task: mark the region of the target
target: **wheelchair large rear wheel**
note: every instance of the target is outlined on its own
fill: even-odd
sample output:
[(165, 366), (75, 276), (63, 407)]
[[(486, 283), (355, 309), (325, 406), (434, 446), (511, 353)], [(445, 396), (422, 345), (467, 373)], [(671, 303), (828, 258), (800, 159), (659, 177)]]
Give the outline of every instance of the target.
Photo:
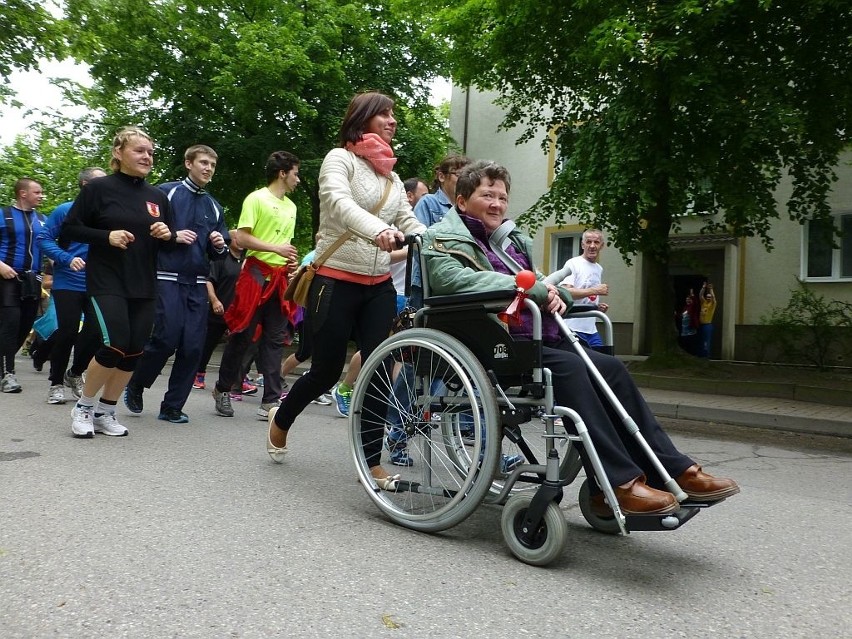
[[(476, 509), (489, 489), (499, 457), (500, 432), (493, 387), (483, 367), (470, 350), (455, 338), (434, 329), (414, 328), (399, 333), (384, 341), (362, 365), (350, 403), (350, 440), (358, 474), (370, 497), (383, 513), (398, 524), (420, 531), (435, 532), (449, 528), (463, 521)], [(391, 454), (381, 460), (385, 468), (400, 477), (393, 490), (381, 490), (372, 478), (363, 446), (382, 438), (389, 453), (397, 453), (396, 465), (391, 465)], [(460, 464), (449, 448), (457, 444), (440, 425), (452, 414), (464, 414), (471, 431), (469, 447), (471, 463)], [(395, 413), (400, 416), (401, 426), (392, 426)], [(406, 452), (405, 458), (397, 456), (402, 449)]]

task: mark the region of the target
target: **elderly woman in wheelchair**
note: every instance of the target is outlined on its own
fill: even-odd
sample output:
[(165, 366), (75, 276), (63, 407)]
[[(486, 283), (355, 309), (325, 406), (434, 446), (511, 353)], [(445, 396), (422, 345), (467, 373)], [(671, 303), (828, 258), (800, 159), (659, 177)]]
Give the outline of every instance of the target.
[[(567, 292), (539, 278), (531, 282), (516, 325), (499, 324), (484, 291), (495, 291), (504, 304), (516, 294), (516, 272), (532, 268), (531, 239), (505, 223), (511, 179), (505, 168), (491, 162), (476, 162), (460, 170), (454, 208), (422, 237), (422, 262), (429, 290), (416, 327), (393, 337), (368, 362), (362, 375), (385, 370), (377, 360), (391, 356), (414, 370), (413, 382), (406, 382), (411, 406), (397, 404), (407, 415), (408, 445), (419, 447), (422, 469), (410, 468), (390, 496), (373, 489), (371, 496), (398, 523), (420, 530), (440, 530), (461, 521), (489, 491), (498, 503), (523, 492), (518, 479), (540, 485), (537, 496), (509, 499), (503, 514), (503, 531), (513, 552), (528, 563), (546, 563), (559, 554), (561, 531), (553, 543), (544, 539), (565, 526), (558, 504), (562, 487), (573, 479), (565, 463), (572, 457), (559, 443), (575, 442), (588, 478), (581, 491), (581, 509), (592, 525), (606, 532), (627, 532), (623, 514), (633, 530), (663, 530), (677, 527), (701, 509), (740, 492), (734, 480), (707, 475), (696, 462), (679, 452), (657, 422), (622, 363), (614, 357), (579, 347), (575, 337), (559, 318), (571, 301)], [(535, 405), (548, 408), (547, 429), (534, 437), (546, 445), (541, 461), (522, 433)], [(516, 443), (528, 462), (507, 475), (498, 471), (498, 457), (507, 450), (507, 440)], [(475, 442), (460, 443), (459, 429), (473, 421)], [(560, 415), (573, 434), (557, 434), (552, 423)], [(388, 398), (394, 396), (394, 380), (387, 380)], [(521, 390), (511, 398), (503, 390), (511, 386)], [(435, 380), (439, 379), (444, 392), (434, 392)]]

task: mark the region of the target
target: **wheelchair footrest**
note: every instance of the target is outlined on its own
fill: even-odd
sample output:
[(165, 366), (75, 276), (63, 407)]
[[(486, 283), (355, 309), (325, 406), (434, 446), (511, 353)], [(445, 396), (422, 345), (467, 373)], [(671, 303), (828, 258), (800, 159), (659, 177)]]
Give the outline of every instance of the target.
[(719, 502), (699, 502), (686, 500), (680, 504), (680, 509), (671, 514), (661, 515), (657, 514), (641, 515), (635, 515), (631, 514), (625, 515), (626, 526), (629, 531), (665, 531), (677, 529), (694, 517), (701, 510), (711, 506)]

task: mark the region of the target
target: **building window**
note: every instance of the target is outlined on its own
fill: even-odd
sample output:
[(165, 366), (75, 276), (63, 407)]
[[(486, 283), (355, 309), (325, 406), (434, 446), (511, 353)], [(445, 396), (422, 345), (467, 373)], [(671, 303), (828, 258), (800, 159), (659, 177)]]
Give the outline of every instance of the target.
[[(806, 224), (803, 261), (804, 279), (811, 281), (825, 281), (847, 279), (852, 278), (852, 213), (838, 214), (833, 219), (827, 220), (811, 221)], [(839, 228), (841, 234), (839, 238), (835, 233), (835, 228)]]
[(581, 244), (582, 233), (574, 234), (561, 234), (552, 236), (551, 262), (548, 272), (552, 272), (562, 267), (568, 259), (580, 255), (582, 251)]

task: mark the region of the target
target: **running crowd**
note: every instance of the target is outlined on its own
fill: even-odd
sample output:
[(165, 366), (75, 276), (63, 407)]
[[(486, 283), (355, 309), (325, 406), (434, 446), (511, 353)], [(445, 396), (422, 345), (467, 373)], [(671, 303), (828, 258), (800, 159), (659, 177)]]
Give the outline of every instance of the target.
[[(315, 249), (301, 260), (311, 278), (304, 308), (286, 293), (301, 263), (293, 241), (298, 211), (289, 196), (300, 185), (300, 159), (286, 150), (272, 152), (265, 164), (266, 185), (245, 197), (236, 228), (227, 230), (222, 207), (206, 189), (215, 174), (218, 156), (211, 147), (197, 143), (184, 151), (185, 178), (153, 187), (146, 180), (153, 166), (154, 141), (142, 128), (126, 127), (117, 132), (112, 145), (111, 174), (94, 166), (79, 172), (79, 195), (44, 217), (37, 210), (45, 195), (39, 182), (25, 177), (15, 183), (15, 203), (2, 209), (0, 233), (0, 392), (21, 393), (15, 373), (15, 354), (27, 343), (37, 369), (49, 362), (48, 404), (65, 404), (68, 392), (74, 397), (70, 426), (74, 438), (128, 435), (115, 413), (120, 398), (132, 414), (144, 411), (145, 393), (172, 358), (168, 387), (159, 404), (158, 419), (181, 425), (190, 419), (183, 409), (193, 389), (210, 389), (216, 415), (234, 417), (234, 402), (246, 394), (261, 393), (257, 418), (268, 422), (267, 452), (277, 464), (285, 459), (289, 430), (309, 403), (333, 404), (346, 417), (360, 364), (390, 333), (394, 319), (404, 306), (421, 304), (415, 271), (410, 299), (405, 295), (406, 248), (398, 249), (407, 234), (423, 234), (425, 260), (434, 291), (442, 294), (493, 287), (515, 288), (510, 270), (489, 247), (488, 238), (505, 220), (510, 183), (506, 169), (453, 154), (436, 165), (432, 188), (416, 176), (403, 182), (393, 170), (397, 159), (391, 146), (396, 130), (392, 99), (378, 92), (354, 95), (342, 120), (338, 146), (327, 153), (319, 171), (320, 217)], [(588, 379), (563, 344), (555, 340), (545, 348), (559, 398), (587, 417), (619, 501), (626, 512), (668, 512), (676, 507), (671, 494), (653, 487), (653, 475), (620, 440)], [(712, 477), (672, 446), (617, 359), (596, 353), (593, 357), (679, 484), (691, 497), (720, 500), (739, 491), (733, 480)], [(404, 435), (390, 425), (387, 438), (381, 429), (364, 430), (362, 440), (370, 471), (380, 489), (393, 490), (399, 477), (381, 466), (382, 449), (387, 446), (391, 465), (412, 466)], [(547, 311), (562, 312), (572, 303), (569, 288), (539, 282), (529, 293)], [(531, 269), (529, 237), (512, 234), (511, 258)], [(226, 342), (216, 378), (208, 374), (210, 359), (224, 337)], [(366, 394), (364, 414), (387, 415), (387, 406), (371, 405), (376, 394)], [(298, 333), (298, 350), (284, 359), (285, 343)], [(310, 359), (307, 371), (289, 385), (287, 376)], [(500, 464), (505, 473), (524, 461), (516, 455)], [(358, 346), (341, 381), (350, 342)], [(257, 371), (254, 381), (247, 376), (253, 364)]]

